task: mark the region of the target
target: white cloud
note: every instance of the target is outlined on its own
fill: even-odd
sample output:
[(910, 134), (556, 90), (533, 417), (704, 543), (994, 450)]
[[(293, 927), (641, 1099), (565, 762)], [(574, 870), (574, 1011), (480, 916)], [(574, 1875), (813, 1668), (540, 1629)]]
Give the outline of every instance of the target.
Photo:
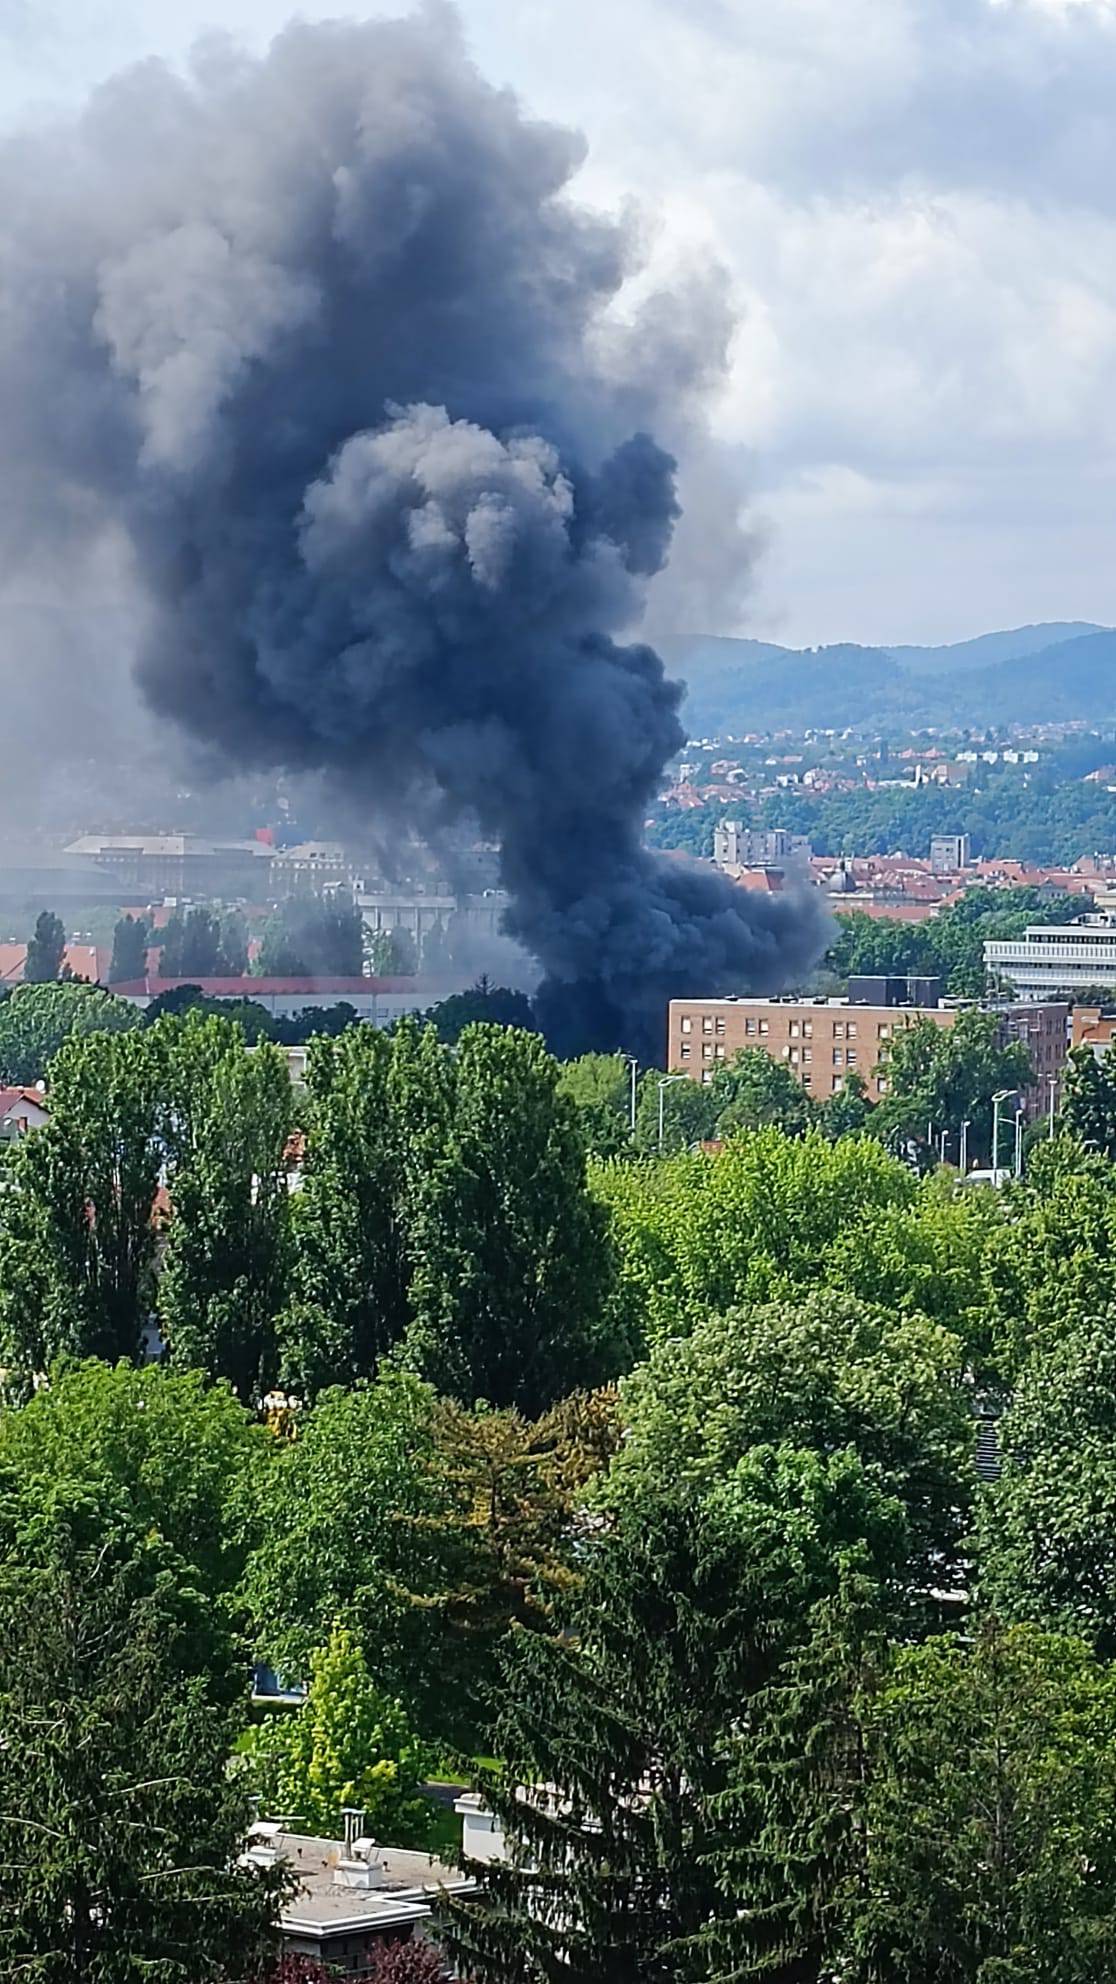
[[(688, 0), (462, 0), (468, 29), (482, 67), (516, 86), (540, 113), (580, 123), (592, 142), (585, 196), (615, 202), (633, 193), (655, 217), (652, 258), (660, 274), (720, 256), (730, 268), (743, 315), (729, 384), (714, 415), (773, 534), (752, 616), (811, 638), (926, 638), (1040, 616), (1116, 618), (1107, 523), (1116, 489), (1116, 0)], [(194, 33), (212, 24), (212, 0), (166, 0), (158, 10), (56, 0), (42, 16), (18, 0), (0, 0), (0, 42), (7, 53), (3, 105), (75, 92), (131, 55), (183, 53)], [(222, 24), (257, 45), (284, 19), (282, 0), (222, 0)]]

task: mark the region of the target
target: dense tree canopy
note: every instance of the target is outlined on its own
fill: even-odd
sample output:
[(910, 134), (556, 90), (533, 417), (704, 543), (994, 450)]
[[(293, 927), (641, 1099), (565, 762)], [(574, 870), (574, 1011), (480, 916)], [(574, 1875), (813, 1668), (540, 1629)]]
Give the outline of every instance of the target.
[(359, 977), (363, 969), (363, 925), (360, 913), (351, 900), (340, 894), (333, 896), (300, 895), (291, 897), (279, 906), (265, 925), (254, 969), (263, 977), (319, 976)]
[(430, 1836), (433, 1810), (418, 1790), (432, 1761), (399, 1703), (383, 1695), (372, 1680), (365, 1657), (350, 1631), (338, 1626), (325, 1646), (310, 1654), (307, 1698), (302, 1708), (259, 1725), (244, 1755), (246, 1775), (268, 1811), (296, 1812), (312, 1834), (340, 1838), (345, 1806), (361, 1808), (368, 1836), (403, 1846), (424, 1845)]
[(5, 1083), (30, 1084), (42, 1079), (54, 1054), (69, 1035), (124, 1031), (138, 1023), (137, 1009), (102, 989), (79, 982), (19, 985), (0, 1000), (0, 1077)]
[(115, 923), (113, 935), (113, 944), (108, 977), (110, 985), (142, 980), (146, 976), (150, 929), (146, 919), (127, 913)]
[[(0, 1972), (15, 1951), (36, 1983), (275, 1984), (268, 1883), (246, 1886), (239, 1863), (248, 1790), (330, 1832), (353, 1803), (388, 1847), (443, 1836), (448, 1819), (417, 1793), (424, 1773), (473, 1768), (513, 1850), (443, 1922), (446, 1951), (479, 1984), (1091, 1984), (1116, 1968), (1116, 1352), (1116, 1191), (1101, 1064), (1078, 1062), (1060, 1131), (1033, 1143), (1023, 1179), (994, 1191), (927, 1164), (921, 1112), (976, 1123), (991, 1091), (1023, 1071), (978, 1015), (899, 1036), (880, 1106), (855, 1088), (818, 1108), (778, 1064), (754, 1053), (660, 1092), (658, 1071), (641, 1070), (633, 1140), (623, 1057), (555, 1063), (536, 1032), (504, 1024), (349, 1026), (314, 1040), (298, 1083), (274, 1043), (205, 1005), (116, 1029), (62, 1030), (47, 1075), (48, 1124), (8, 1147), (0, 1208)], [(311, 1689), (305, 1706), (241, 1727), (251, 1660)], [(65, 984), (26, 987), (1, 1004), (45, 1000), (108, 996)]]

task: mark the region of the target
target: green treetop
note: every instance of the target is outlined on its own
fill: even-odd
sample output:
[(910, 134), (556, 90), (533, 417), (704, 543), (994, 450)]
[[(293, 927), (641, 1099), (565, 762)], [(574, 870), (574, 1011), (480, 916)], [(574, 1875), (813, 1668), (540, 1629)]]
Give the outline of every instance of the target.
[(398, 1846), (423, 1846), (430, 1837), (434, 1808), (418, 1791), (433, 1760), (415, 1734), (401, 1705), (380, 1692), (373, 1680), (362, 1652), (350, 1631), (338, 1626), (325, 1645), (311, 1654), (307, 1700), (295, 1713), (272, 1719), (256, 1730), (246, 1756), (247, 1774), (265, 1813), (295, 1813), (308, 1831), (329, 1838), (340, 1837), (344, 1807), (360, 1807), (368, 1836)]
[(24, 972), (24, 982), (28, 984), (44, 984), (56, 981), (61, 977), (65, 944), (65, 929), (60, 919), (50, 911), (44, 910), (38, 916), (33, 934), (28, 944)]

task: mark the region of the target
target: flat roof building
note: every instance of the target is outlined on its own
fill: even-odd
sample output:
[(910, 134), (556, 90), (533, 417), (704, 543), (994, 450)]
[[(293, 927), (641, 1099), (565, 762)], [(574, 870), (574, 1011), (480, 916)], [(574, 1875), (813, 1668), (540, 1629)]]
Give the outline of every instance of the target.
[(1069, 923), (1053, 925), (1032, 924), (1018, 937), (984, 941), (984, 968), (994, 979), (1011, 985), (1022, 998), (1040, 998), (1079, 993), (1094, 986), (1116, 988), (1116, 910), (1087, 915)]
[[(711, 1084), (718, 1069), (744, 1048), (757, 1048), (786, 1063), (810, 1095), (822, 1103), (841, 1089), (851, 1071), (863, 1078), (869, 1099), (877, 1102), (888, 1093), (887, 1065), (894, 1037), (923, 1019), (942, 1027), (953, 1026), (964, 1004), (939, 1002), (934, 981), (879, 980), (859, 981), (862, 987), (881, 988), (874, 998), (770, 998), (742, 996), (670, 1001), (668, 1024), (668, 1070)], [(984, 1005), (997, 1016), (1001, 1041), (1019, 1041), (1026, 1046), (1036, 1080), (1024, 1097), (1030, 1114), (1048, 1107), (1051, 1080), (1059, 1084), (1067, 1050), (1069, 1007), (1067, 1002), (1043, 1001)], [(905, 1002), (896, 996), (899, 983), (922, 990), (922, 1002)]]
[(341, 1841), (298, 1832), (288, 1820), (259, 1821), (251, 1828), (245, 1859), (260, 1868), (282, 1866), (294, 1877), (294, 1891), (281, 1902), (279, 1928), (283, 1953), (316, 1960), (342, 1979), (367, 1978), (385, 1944), (409, 1940), (421, 1934), (440, 1893), (468, 1893), (477, 1886), (471, 1877), (425, 1853), (383, 1845), (364, 1834), (364, 1815), (354, 1810), (344, 1813), (345, 1836)]

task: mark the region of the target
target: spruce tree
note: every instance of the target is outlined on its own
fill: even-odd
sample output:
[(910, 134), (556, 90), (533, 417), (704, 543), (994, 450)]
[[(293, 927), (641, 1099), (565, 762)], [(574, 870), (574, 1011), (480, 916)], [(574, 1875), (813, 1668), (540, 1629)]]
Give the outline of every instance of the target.
[(494, 1741), (503, 1767), (482, 1776), (477, 1787), (504, 1830), (508, 1857), (484, 1868), (481, 1897), (446, 1903), (440, 1933), (461, 1972), (498, 1984), (704, 1984), (743, 1907), (769, 1905), (770, 1877), (756, 1878), (752, 1897), (734, 1879), (743, 1840), (757, 1841), (766, 1821), (766, 1802), (732, 1796), (741, 1779), (741, 1745), (769, 1688), (809, 1634), (813, 1611), (858, 1577), (878, 1601), (904, 1550), (902, 1514), (850, 1452), (823, 1457), (791, 1448), (757, 1449), (707, 1501), (636, 1498), (594, 1540), (561, 1637), (518, 1634), (503, 1679), (504, 1709)]
[(234, 1677), (225, 1645), (223, 1661), (216, 1655), (204, 1605), (169, 1551), (131, 1522), (123, 1505), (55, 1501), (15, 1530), (8, 1508), (0, 1512), (4, 1540), (0, 1582), (0, 1975), (41, 1984), (235, 1984), (258, 1973), (272, 1944), (277, 1885), (272, 1876), (237, 1865), (249, 1814), (226, 1769), (239, 1721), (226, 1706)]

